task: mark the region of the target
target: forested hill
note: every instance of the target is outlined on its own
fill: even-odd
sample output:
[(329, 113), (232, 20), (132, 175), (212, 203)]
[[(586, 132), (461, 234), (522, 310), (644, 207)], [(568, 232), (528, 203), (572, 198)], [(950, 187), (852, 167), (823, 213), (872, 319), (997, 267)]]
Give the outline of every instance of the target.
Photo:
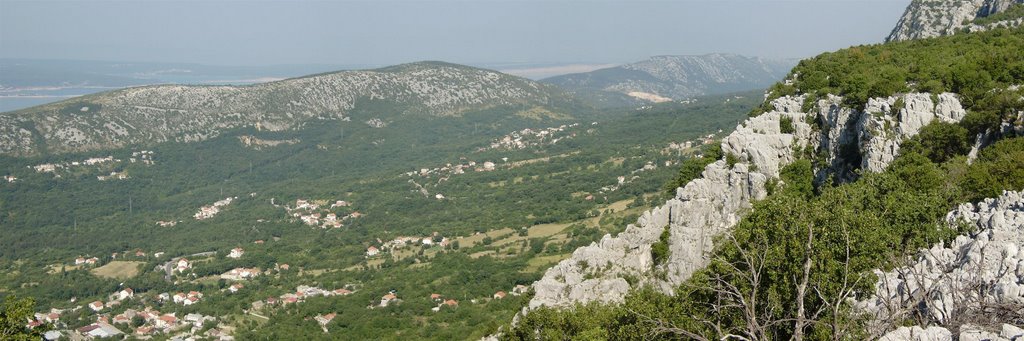
[(764, 88), (782, 78), (796, 62), (795, 60), (776, 60), (727, 54), (708, 54), (691, 56), (657, 56), (646, 60), (620, 66), (583, 73), (571, 74), (553, 77), (542, 80), (542, 82), (558, 85), (587, 98), (601, 98), (613, 105), (618, 98), (627, 97), (639, 102), (656, 102), (672, 100), (683, 100), (698, 96), (720, 94)]
[(496, 107), (515, 107), (536, 114), (552, 115), (563, 114), (575, 103), (555, 87), (493, 71), (439, 62), (420, 62), (372, 70), (334, 72), (248, 86), (209, 86), (163, 85), (132, 88), (84, 96), (56, 103), (0, 114), (0, 154), (20, 156), (108, 149), (134, 145), (150, 145), (166, 141), (191, 142), (209, 139), (228, 129), (251, 127), (272, 131), (292, 130), (319, 120), (353, 120), (372, 123), (400, 115), (419, 114), (429, 117), (455, 116)]

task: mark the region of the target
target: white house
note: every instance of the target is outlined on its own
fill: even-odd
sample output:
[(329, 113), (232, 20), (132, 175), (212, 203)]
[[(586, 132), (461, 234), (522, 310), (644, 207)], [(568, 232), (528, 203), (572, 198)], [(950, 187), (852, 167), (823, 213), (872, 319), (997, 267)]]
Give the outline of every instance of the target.
[(236, 284), (232, 284), (228, 289), (231, 293), (235, 293), (245, 287), (240, 283), (234, 283)]
[(112, 337), (123, 334), (120, 330), (113, 326), (107, 323), (103, 322), (98, 322), (91, 325), (83, 327), (78, 329), (79, 332), (88, 337), (93, 338), (103, 338)]
[(182, 258), (177, 261), (176, 268), (175, 270), (180, 272), (184, 272), (186, 270), (191, 268), (191, 263), (186, 258)]
[(241, 248), (235, 248), (233, 249), (232, 249), (227, 257), (230, 258), (238, 259), (239, 258), (244, 254), (244, 250)]

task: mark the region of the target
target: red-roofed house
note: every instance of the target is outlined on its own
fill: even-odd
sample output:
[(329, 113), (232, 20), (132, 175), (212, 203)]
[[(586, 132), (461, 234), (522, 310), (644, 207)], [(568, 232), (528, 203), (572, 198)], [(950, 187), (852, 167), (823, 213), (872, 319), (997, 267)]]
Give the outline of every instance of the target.
[(235, 247), (237, 248), (232, 249), (227, 257), (230, 258), (238, 259), (239, 258), (244, 254), (244, 250), (239, 247)]
[(507, 293), (503, 291), (497, 291), (493, 296), (494, 299), (502, 299), (506, 297), (507, 295)]
[(136, 336), (137, 335), (147, 335), (151, 334), (154, 328), (150, 326), (141, 326), (143, 327), (138, 327), (135, 331)]
[(156, 319), (155, 324), (156, 328), (166, 328), (171, 327), (176, 324), (177, 320), (176, 316), (169, 314), (165, 314)]
[(237, 292), (245, 286), (240, 283), (234, 283), (236, 284), (232, 284), (228, 289), (229, 291), (233, 293)]
[(133, 289), (129, 288), (126, 288), (121, 290), (118, 294), (119, 298), (122, 300), (134, 297), (134, 293)]
[(385, 307), (393, 301), (397, 299), (396, 295), (392, 293), (391, 293), (384, 295), (381, 300), (380, 305), (381, 307)]

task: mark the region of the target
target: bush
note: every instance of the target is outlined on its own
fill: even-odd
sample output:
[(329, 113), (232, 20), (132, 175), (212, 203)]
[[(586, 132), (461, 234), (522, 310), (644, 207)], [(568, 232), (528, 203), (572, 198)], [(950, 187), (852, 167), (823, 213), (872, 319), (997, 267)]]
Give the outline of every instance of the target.
[(914, 140), (916, 143), (910, 144), (907, 149), (921, 154), (936, 163), (942, 163), (954, 156), (967, 154), (970, 150), (971, 146), (968, 129), (956, 124), (943, 122), (935, 122), (923, 127)]
[(669, 253), (670, 226), (665, 226), (663, 231), (659, 237), (658, 241), (651, 245), (651, 253), (654, 265), (656, 266), (664, 263), (668, 259)]

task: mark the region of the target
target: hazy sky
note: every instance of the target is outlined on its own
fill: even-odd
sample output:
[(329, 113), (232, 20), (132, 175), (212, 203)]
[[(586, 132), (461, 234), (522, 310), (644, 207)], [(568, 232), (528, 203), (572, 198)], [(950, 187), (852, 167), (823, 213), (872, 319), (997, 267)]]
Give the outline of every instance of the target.
[(492, 1), (171, 1), (0, 1), (0, 58), (28, 58), (171, 62), (189, 62), (224, 65), (315, 64), (363, 64), (380, 65), (423, 60), (441, 60), (460, 63), (532, 63), (555, 62), (608, 63), (635, 61), (654, 55), (722, 52), (771, 57), (803, 57), (852, 45), (881, 42), (895, 24), (910, 0), (731, 0), (675, 1)]

